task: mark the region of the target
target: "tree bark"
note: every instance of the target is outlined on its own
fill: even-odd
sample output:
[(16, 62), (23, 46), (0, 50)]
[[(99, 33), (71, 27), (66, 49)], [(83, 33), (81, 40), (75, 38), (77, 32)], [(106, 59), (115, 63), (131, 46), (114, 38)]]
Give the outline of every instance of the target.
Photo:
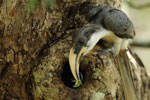
[[(103, 56), (99, 57), (96, 56), (96, 51), (101, 48), (98, 46), (89, 54), (81, 60), (81, 65), (80, 67), (82, 71), (84, 79), (81, 87), (75, 89), (69, 87), (71, 83), (65, 79), (69, 79), (71, 75), (70, 72), (66, 71), (69, 67), (68, 60), (68, 53), (71, 46), (71, 34), (79, 28), (88, 23), (85, 19), (83, 15), (80, 14), (80, 9), (82, 9), (84, 2), (91, 1), (91, 2), (87, 4), (94, 6), (101, 4), (107, 4), (121, 9), (122, 0), (57, 0), (56, 4), (53, 9), (54, 10), (47, 11), (44, 4), (40, 3), (37, 8), (32, 15), (28, 16), (26, 9), (27, 7), (27, 0), (1, 0), (0, 3), (0, 100), (121, 100), (124, 98), (122, 90), (120, 75), (117, 69), (115, 59), (111, 54), (107, 54)], [(138, 92), (138, 97), (142, 99), (139, 100), (149, 100), (148, 93), (150, 93), (150, 80), (146, 73), (145, 69), (143, 65), (134, 52), (132, 50), (130, 58), (134, 59), (129, 61), (132, 65), (132, 70), (133, 74), (136, 74), (131, 76), (137, 76), (132, 80), (135, 82), (135, 86)], [(133, 64), (133, 61), (135, 61), (137, 63)]]

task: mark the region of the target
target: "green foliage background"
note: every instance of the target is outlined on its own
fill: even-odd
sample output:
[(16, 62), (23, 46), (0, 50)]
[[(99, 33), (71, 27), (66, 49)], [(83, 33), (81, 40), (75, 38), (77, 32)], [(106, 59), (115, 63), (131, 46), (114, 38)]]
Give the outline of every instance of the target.
[(53, 9), (54, 4), (55, 6), (55, 1), (57, 0), (29, 0), (28, 3), (27, 7), (28, 11), (28, 13), (33, 13), (39, 3), (40, 4), (42, 2), (44, 2), (45, 6), (46, 6), (47, 10)]

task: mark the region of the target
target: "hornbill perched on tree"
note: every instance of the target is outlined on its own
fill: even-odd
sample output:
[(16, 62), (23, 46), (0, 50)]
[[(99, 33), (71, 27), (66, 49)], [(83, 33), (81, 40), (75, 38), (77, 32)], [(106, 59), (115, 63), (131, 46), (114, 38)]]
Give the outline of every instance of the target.
[[(94, 7), (88, 11), (88, 12), (87, 16), (89, 20), (89, 24), (81, 28), (76, 32), (73, 35), (72, 39), (72, 43), (73, 47), (70, 49), (69, 60), (71, 70), (74, 77), (76, 81), (75, 86), (82, 84), (82, 80), (81, 80), (79, 72), (79, 68), (80, 58), (85, 55), (97, 44), (99, 40), (103, 40), (114, 45), (111, 45), (113, 46), (106, 49), (101, 50), (99, 53), (101, 55), (103, 54), (111, 51), (116, 56), (122, 51), (126, 50), (128, 46), (128, 40), (133, 38), (135, 35), (134, 27), (132, 23), (125, 13), (120, 10), (110, 6), (106, 5), (100, 5), (95, 7)], [(121, 70), (123, 70), (123, 74), (120, 70), (121, 74), (121, 77), (123, 81), (123, 85), (125, 85), (125, 90), (124, 90), (127, 100), (136, 100), (136, 98), (135, 93), (129, 93), (131, 92), (135, 92), (131, 82), (126, 74), (126, 71), (122, 68), (123, 67), (119, 65)]]

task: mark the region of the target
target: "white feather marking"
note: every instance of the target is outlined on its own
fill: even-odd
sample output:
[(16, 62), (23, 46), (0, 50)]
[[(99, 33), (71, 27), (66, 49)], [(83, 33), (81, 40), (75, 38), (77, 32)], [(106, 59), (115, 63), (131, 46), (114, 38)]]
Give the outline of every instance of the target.
[(126, 39), (125, 38), (122, 42), (121, 46), (121, 50), (127, 49), (128, 45), (128, 40)]
[(87, 43), (87, 46), (89, 46), (87, 50), (84, 54), (85, 55), (93, 48), (100, 39), (110, 34), (111, 34), (111, 32), (107, 30), (103, 29), (101, 29), (101, 30), (96, 32), (92, 34), (90, 39)]

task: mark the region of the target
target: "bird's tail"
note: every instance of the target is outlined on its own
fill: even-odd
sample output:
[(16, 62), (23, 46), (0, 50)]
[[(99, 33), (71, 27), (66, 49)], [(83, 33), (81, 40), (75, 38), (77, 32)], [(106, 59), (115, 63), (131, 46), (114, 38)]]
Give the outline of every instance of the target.
[(131, 75), (130, 60), (128, 54), (129, 52), (130, 54), (129, 50), (126, 50), (122, 52), (118, 55), (117, 60), (118, 66), (118, 70), (119, 69), (122, 81), (123, 89), (125, 97), (125, 100), (138, 100), (137, 97), (133, 81), (132, 74)]

